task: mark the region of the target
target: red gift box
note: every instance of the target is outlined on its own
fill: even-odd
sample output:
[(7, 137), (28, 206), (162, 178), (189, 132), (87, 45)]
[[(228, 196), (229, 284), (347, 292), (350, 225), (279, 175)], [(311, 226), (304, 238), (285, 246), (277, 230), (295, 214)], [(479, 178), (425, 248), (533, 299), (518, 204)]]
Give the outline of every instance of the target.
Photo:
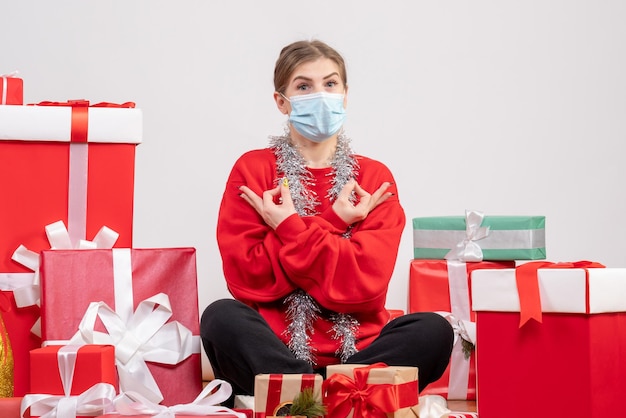
[[(481, 418), (498, 418), (504, 416), (515, 418), (538, 416), (596, 418), (614, 415), (626, 391), (626, 303), (626, 268), (580, 268), (586, 263), (565, 264), (546, 266), (532, 272), (533, 262), (514, 269), (477, 271), (472, 274), (473, 309), (477, 312), (477, 364), (478, 392), (477, 407)], [(538, 315), (527, 316), (525, 310), (536, 303), (540, 310)]]
[[(4, 291), (28, 287), (34, 284), (33, 266), (27, 266), (11, 260), (15, 250), (22, 245), (35, 253), (51, 247), (45, 232), (45, 226), (60, 220), (66, 223), (73, 241), (94, 237), (102, 226), (107, 226), (120, 234), (115, 246), (131, 248), (134, 192), (134, 164), (135, 148), (142, 135), (142, 115), (140, 109), (87, 107), (85, 101), (79, 106), (0, 106), (0, 196), (4, 204), (0, 205), (0, 229), (2, 236), (0, 243), (0, 289)], [(16, 361), (15, 396), (23, 396), (28, 388), (28, 350), (41, 346), (41, 340), (31, 334), (33, 312), (39, 312), (39, 306), (33, 305), (24, 310), (23, 305), (13, 314), (20, 319), (19, 326), (9, 327)], [(29, 277), (28, 283), (14, 284), (19, 275), (20, 282)]]
[(318, 374), (260, 374), (255, 377), (254, 397), (255, 409), (255, 418), (262, 418), (279, 415), (279, 409), (284, 407), (289, 408), (294, 398), (299, 394), (306, 389), (312, 389), (315, 397), (321, 402), (322, 398), (321, 392), (323, 380), (322, 376)]
[[(470, 323), (475, 321), (475, 314), (470, 308), (471, 304), (470, 277), (473, 271), (480, 269), (494, 269), (515, 267), (515, 261), (500, 261), (464, 262), (435, 259), (413, 259), (410, 264), (409, 283), (409, 312), (433, 312), (450, 313), (447, 318), (460, 326), (467, 323), (467, 328), (474, 326)], [(475, 357), (473, 352), (468, 360), (463, 351), (462, 336), (457, 336), (450, 363), (441, 378), (430, 384), (422, 391), (421, 395), (439, 395), (449, 399), (476, 399), (476, 386)]]
[(8, 74), (6, 75), (0, 75), (0, 105), (23, 105), (23, 80), (14, 74)]
[(73, 241), (94, 237), (102, 226), (107, 226), (120, 234), (116, 247), (132, 247), (132, 226), (134, 191), (134, 165), (136, 145), (141, 141), (142, 115), (140, 109), (75, 106), (55, 106), (0, 106), (0, 195), (5, 203), (0, 206), (0, 229), (4, 233), (0, 248), (0, 272), (30, 272), (27, 268), (11, 260), (13, 252), (22, 244), (35, 253), (50, 247), (43, 227), (63, 219)]
[[(93, 336), (93, 342), (110, 341), (115, 345), (121, 391), (128, 391), (130, 384), (136, 376), (131, 369), (143, 366), (143, 357), (147, 365), (146, 374), (152, 376), (158, 388), (150, 389), (145, 380), (139, 381), (139, 387), (132, 387), (134, 391), (150, 391), (142, 394), (157, 404), (161, 400), (155, 398), (160, 390), (165, 405), (190, 403), (202, 389), (196, 261), (195, 248), (131, 249), (116, 249), (107, 250), (46, 250), (41, 253), (41, 283), (42, 339), (49, 344), (65, 344), (74, 337), (80, 339), (89, 334)], [(93, 313), (93, 307), (98, 314), (98, 321), (91, 323), (94, 327), (88, 332), (77, 333), (79, 326), (89, 326), (89, 322), (82, 321), (88, 310)], [(118, 327), (114, 333), (109, 329), (105, 330), (100, 324), (107, 318)], [(165, 325), (156, 327), (150, 321), (155, 317)], [(138, 319), (147, 312), (146, 323)], [(138, 347), (132, 344), (135, 339), (143, 343)], [(131, 366), (130, 360), (141, 362)]]
[(60, 350), (62, 346), (48, 346), (30, 351), (31, 370), (30, 393), (39, 394), (66, 395), (61, 376), (65, 375), (65, 371), (74, 370), (70, 391), (67, 395), (74, 396), (79, 395), (97, 383), (110, 383), (117, 391), (117, 372), (115, 364), (115, 351), (113, 346), (107, 345), (86, 345), (78, 347), (65, 347), (75, 354), (75, 362), (72, 366), (60, 360), (61, 354)]

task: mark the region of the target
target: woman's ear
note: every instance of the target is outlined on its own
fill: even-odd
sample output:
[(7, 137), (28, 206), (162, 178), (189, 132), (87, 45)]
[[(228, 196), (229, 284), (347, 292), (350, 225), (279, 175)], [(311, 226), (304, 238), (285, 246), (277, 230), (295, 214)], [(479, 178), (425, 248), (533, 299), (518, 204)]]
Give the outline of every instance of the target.
[(286, 115), (289, 114), (290, 110), (290, 106), (288, 101), (282, 94), (278, 92), (274, 92), (273, 96), (277, 106), (280, 112)]

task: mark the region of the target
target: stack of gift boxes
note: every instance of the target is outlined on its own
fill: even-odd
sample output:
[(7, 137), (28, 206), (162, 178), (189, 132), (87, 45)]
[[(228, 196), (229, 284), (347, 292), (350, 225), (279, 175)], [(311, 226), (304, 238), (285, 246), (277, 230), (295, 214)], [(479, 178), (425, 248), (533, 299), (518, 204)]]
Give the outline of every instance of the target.
[(7, 418), (22, 416), (54, 416), (64, 418), (85, 414), (95, 416), (122, 410), (138, 415), (150, 416), (178, 405), (205, 415), (216, 413), (225, 416), (246, 416), (217, 406), (231, 394), (229, 384), (219, 381), (202, 388), (195, 248), (158, 248), (136, 249), (132, 245), (135, 149), (142, 139), (142, 112), (132, 103), (90, 103), (84, 100), (23, 104), (23, 80), (12, 73), (0, 79), (0, 227), (0, 416)]
[(423, 394), (438, 394), (449, 400), (476, 400), (480, 418), (545, 416), (592, 417), (608, 416), (618, 410), (626, 385), (626, 327), (626, 268), (608, 268), (593, 261), (546, 262), (545, 216), (489, 216), (477, 211), (466, 211), (465, 216), (422, 217), (413, 219), (414, 254), (410, 264), (409, 285), (409, 312), (436, 311), (447, 318), (455, 329), (455, 342), (449, 366), (442, 378), (427, 387)]

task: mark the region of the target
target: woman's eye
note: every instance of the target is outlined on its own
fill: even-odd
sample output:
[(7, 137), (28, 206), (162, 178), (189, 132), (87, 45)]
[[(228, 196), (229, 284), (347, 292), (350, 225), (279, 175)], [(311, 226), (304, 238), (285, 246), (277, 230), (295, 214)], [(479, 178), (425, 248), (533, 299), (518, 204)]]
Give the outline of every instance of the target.
[(327, 87), (332, 88), (337, 86), (339, 84), (335, 81), (328, 81), (326, 84)]
[(297, 89), (301, 91), (304, 91), (308, 89), (308, 85), (306, 84), (301, 84), (297, 86)]

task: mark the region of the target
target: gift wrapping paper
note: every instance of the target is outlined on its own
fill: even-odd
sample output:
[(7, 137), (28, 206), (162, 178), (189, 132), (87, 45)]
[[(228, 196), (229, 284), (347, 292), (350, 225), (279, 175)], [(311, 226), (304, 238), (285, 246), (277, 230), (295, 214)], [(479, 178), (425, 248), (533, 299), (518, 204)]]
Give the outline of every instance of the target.
[(23, 80), (14, 73), (10, 74), (0, 75), (0, 105), (23, 105)]
[(322, 394), (324, 403), (327, 408), (327, 418), (368, 418), (374, 416), (382, 416), (398, 418), (413, 418), (418, 417), (418, 371), (417, 367), (399, 366), (388, 366), (382, 363), (378, 363), (370, 365), (344, 364), (327, 366), (327, 378), (323, 384)]
[(121, 391), (139, 391), (153, 401), (169, 405), (189, 403), (202, 390), (196, 260), (195, 248), (164, 248), (142, 249), (115, 248), (107, 250), (44, 250), (41, 254), (41, 285), (42, 337), (45, 344), (63, 344), (88, 339), (88, 343), (108, 341), (115, 345)]
[[(526, 263), (514, 269), (490, 270), (478, 270), (472, 274), (472, 299), (477, 318), (477, 377), (478, 381), (477, 406), (481, 418), (500, 418), (505, 410), (507, 417), (550, 416), (592, 418), (611, 416), (619, 409), (626, 389), (626, 301), (626, 268), (581, 267), (588, 263), (540, 263), (541, 268)], [(540, 309), (540, 316), (530, 315), (525, 318), (522, 311), (533, 307), (527, 300), (529, 293)], [(535, 288), (536, 292), (529, 292), (528, 288)]]
[[(412, 219), (413, 225), (414, 259), (459, 259), (463, 261), (500, 260), (536, 260), (545, 259), (546, 255), (545, 230), (545, 216), (484, 216), (480, 213), (471, 212), (463, 216), (416, 217)], [(463, 258), (462, 254), (473, 254), (473, 259)], [(475, 224), (472, 219), (478, 220)]]
[[(117, 390), (117, 372), (115, 364), (115, 348), (110, 345), (90, 345), (78, 346), (73, 368), (72, 381), (70, 388), (70, 396), (79, 395), (97, 383), (109, 383)], [(66, 372), (58, 358), (64, 353), (59, 349), (63, 346), (47, 346), (30, 351), (31, 366), (30, 393), (43, 393), (55, 395), (64, 395), (64, 390), (61, 374)]]
[[(410, 262), (409, 283), (409, 312), (438, 312), (446, 317), (452, 324), (455, 331), (455, 341), (449, 365), (442, 376), (437, 381), (430, 383), (421, 393), (425, 395), (440, 395), (447, 399), (456, 400), (476, 400), (476, 381), (475, 358), (473, 351), (468, 359), (464, 352), (462, 339), (473, 343), (475, 338), (475, 314), (471, 309), (470, 275), (477, 269), (498, 269), (515, 267), (515, 261), (499, 261), (463, 262), (451, 260), (425, 259), (415, 259)], [(464, 331), (472, 334), (464, 336)]]
[[(51, 248), (45, 227), (61, 220), (67, 225), (73, 246), (81, 240), (93, 238), (105, 226), (116, 231), (120, 235), (115, 246), (131, 248), (134, 192), (134, 170), (135, 148), (142, 138), (142, 110), (131, 108), (88, 107), (84, 101), (80, 106), (0, 106), (0, 197), (4, 204), (0, 206), (0, 291), (27, 292), (28, 297), (21, 296), (13, 315), (19, 318), (19, 327), (9, 327), (15, 350), (16, 371), (15, 396), (22, 396), (27, 392), (29, 371), (28, 350), (41, 346), (40, 335), (36, 332), (39, 308), (34, 300), (38, 298), (37, 256), (40, 251)], [(29, 251), (35, 259), (30, 265), (14, 258), (19, 248)]]
[(312, 389), (314, 395), (320, 402), (322, 399), (322, 385), (323, 379), (321, 375), (317, 374), (260, 374), (255, 377), (254, 398), (254, 402), (255, 418), (263, 418), (278, 415), (279, 410), (289, 408), (294, 398), (305, 389)]

